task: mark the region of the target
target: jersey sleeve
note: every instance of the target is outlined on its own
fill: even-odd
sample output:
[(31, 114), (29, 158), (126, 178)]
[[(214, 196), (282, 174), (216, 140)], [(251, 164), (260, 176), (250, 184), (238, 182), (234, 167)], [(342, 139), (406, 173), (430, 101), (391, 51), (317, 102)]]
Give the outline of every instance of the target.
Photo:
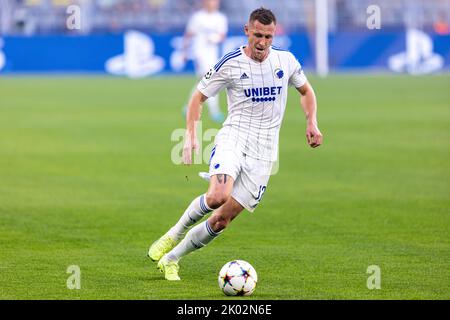
[(229, 72), (228, 67), (223, 66), (217, 70), (217, 72), (215, 68), (211, 68), (202, 78), (196, 88), (203, 94), (208, 97), (214, 96), (222, 89), (228, 85), (229, 79), (229, 75), (228, 77)]
[(289, 78), (289, 85), (291, 85), (297, 88), (298, 88), (304, 85), (307, 81), (306, 75), (305, 75), (302, 67), (298, 60), (297, 60), (293, 54), (290, 54), (290, 69), (292, 72)]

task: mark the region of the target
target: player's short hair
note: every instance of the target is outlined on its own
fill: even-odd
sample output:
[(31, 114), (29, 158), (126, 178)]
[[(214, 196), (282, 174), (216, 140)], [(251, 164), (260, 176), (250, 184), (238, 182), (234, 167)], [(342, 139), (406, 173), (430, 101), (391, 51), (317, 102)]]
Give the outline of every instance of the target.
[(250, 15), (249, 22), (253, 22), (256, 20), (265, 25), (268, 25), (272, 23), (276, 24), (276, 18), (273, 12), (270, 10), (263, 7), (260, 7), (252, 12)]

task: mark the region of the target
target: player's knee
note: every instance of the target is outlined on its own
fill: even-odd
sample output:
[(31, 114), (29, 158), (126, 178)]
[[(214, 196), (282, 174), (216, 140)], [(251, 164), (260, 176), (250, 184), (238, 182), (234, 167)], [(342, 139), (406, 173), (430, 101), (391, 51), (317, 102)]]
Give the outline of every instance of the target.
[(212, 209), (216, 209), (223, 205), (224, 203), (228, 201), (229, 197), (229, 195), (221, 193), (207, 193), (206, 198), (207, 205)]
[(211, 225), (211, 229), (212, 228), (214, 232), (219, 232), (223, 230), (230, 224), (231, 220), (226, 218), (218, 217), (217, 219), (213, 219), (213, 221), (210, 221)]

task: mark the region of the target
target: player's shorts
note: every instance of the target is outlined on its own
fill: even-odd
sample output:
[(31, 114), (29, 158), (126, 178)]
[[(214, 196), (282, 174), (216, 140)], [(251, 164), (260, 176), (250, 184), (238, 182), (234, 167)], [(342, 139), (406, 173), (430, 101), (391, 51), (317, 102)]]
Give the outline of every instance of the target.
[(209, 175), (226, 174), (233, 178), (234, 184), (231, 196), (247, 210), (253, 212), (258, 204), (259, 204), (266, 189), (274, 162), (256, 159), (248, 156), (241, 152), (228, 146), (227, 147), (216, 145), (212, 150), (210, 160)]

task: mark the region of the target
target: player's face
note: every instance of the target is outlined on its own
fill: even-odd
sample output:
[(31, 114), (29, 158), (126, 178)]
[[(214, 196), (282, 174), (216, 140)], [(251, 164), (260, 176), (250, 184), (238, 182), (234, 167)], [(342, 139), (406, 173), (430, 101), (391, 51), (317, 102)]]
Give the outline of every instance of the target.
[(245, 26), (245, 33), (248, 37), (248, 52), (251, 58), (257, 61), (262, 62), (267, 56), (275, 34), (276, 26), (273, 22), (267, 26), (263, 24), (257, 20), (254, 21)]
[(218, 0), (204, 0), (203, 3), (203, 4), (206, 9), (206, 10), (211, 12), (213, 11), (217, 11), (220, 5), (220, 1)]

